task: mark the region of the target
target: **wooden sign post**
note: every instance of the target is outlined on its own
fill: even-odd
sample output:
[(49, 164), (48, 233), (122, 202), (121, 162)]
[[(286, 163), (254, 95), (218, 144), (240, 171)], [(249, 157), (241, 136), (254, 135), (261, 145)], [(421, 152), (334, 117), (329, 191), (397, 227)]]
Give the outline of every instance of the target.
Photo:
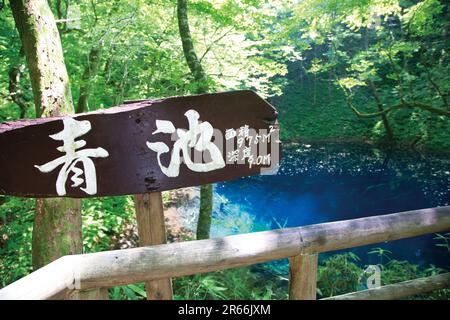
[[(134, 195), (135, 208), (140, 246), (146, 246), (162, 244), (166, 244), (166, 234), (163, 207), (162, 196), (161, 192), (153, 192), (151, 193)], [(172, 286), (171, 279), (160, 279), (146, 282), (145, 285), (148, 300), (172, 300)]]
[[(279, 134), (276, 110), (253, 91), (240, 91), (152, 100), (133, 101), (117, 107), (78, 115), (18, 121), (0, 124), (0, 194), (28, 197), (72, 197), (77, 198), (134, 194), (141, 245), (153, 245), (165, 242), (164, 221), (160, 191), (190, 186), (195, 186), (273, 171), (277, 167), (280, 156)], [(146, 284), (154, 289), (151, 298), (169, 298), (171, 294), (170, 279)]]

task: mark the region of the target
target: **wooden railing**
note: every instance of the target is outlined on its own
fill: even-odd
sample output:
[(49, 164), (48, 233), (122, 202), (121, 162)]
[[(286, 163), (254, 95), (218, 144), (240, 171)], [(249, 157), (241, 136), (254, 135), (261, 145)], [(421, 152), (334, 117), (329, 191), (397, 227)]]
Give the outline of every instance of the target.
[[(58, 297), (71, 291), (110, 287), (167, 278), (183, 276), (237, 267), (286, 258), (290, 258), (290, 280), (289, 293), (290, 299), (316, 299), (316, 285), (317, 257), (319, 253), (411, 237), (450, 230), (450, 206), (419, 210), (291, 228), (237, 235), (220, 238), (167, 244), (129, 249), (68, 256), (63, 257), (53, 262), (0, 290), (0, 299), (46, 299)], [(437, 288), (449, 288), (449, 276), (445, 275), (435, 281)], [(353, 293), (355, 298), (371, 298), (372, 293)], [(408, 295), (416, 292), (409, 282)]]

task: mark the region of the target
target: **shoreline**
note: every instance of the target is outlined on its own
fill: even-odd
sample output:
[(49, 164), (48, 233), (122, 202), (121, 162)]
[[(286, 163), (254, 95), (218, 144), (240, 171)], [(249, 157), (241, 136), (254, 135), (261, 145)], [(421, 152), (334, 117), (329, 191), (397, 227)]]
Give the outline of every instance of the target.
[(387, 144), (381, 141), (377, 141), (366, 137), (329, 137), (327, 138), (309, 138), (287, 139), (281, 139), (282, 146), (287, 147), (296, 146), (304, 144), (345, 144), (357, 146), (367, 146), (369, 145), (380, 149), (384, 151), (395, 151), (415, 153), (422, 155), (427, 155), (439, 157), (444, 157), (450, 159), (450, 150), (444, 150), (441, 148), (433, 148), (422, 146), (417, 148), (409, 144), (405, 141), (401, 141), (396, 144)]

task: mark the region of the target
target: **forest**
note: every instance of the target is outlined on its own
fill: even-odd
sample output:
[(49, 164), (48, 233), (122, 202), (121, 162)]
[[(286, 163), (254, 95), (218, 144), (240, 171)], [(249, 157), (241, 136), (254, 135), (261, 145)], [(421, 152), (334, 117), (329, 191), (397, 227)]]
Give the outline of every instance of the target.
[[(442, 0), (59, 0), (0, 0), (0, 122), (82, 113), (115, 107), (128, 101), (250, 89), (265, 99), (277, 109), (283, 153), (280, 169), (275, 176), (258, 176), (161, 192), (168, 243), (210, 238), (450, 205), (450, 125), (449, 2)], [(59, 198), (40, 199), (0, 195), (0, 289), (64, 255), (131, 248), (140, 246), (136, 218), (137, 196), (94, 197), (85, 199)], [(449, 231), (319, 255), (317, 277), (317, 298), (324, 298), (366, 289), (367, 265), (378, 265), (381, 269), (381, 284), (385, 285), (448, 272), (450, 265)], [(240, 268), (172, 278), (173, 299), (288, 299), (289, 269), (285, 259)], [(143, 282), (109, 288), (109, 299), (146, 299), (147, 293)], [(410, 297), (409, 299), (450, 299), (450, 288)]]

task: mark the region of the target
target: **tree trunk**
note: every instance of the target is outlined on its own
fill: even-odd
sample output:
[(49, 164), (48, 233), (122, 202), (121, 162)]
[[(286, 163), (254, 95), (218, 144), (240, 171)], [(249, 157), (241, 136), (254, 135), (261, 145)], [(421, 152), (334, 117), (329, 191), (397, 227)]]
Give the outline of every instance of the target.
[(62, 49), (58, 31), (53, 15), (46, 1), (42, 0), (12, 0), (10, 2), (17, 28), (19, 32), (29, 69), (37, 117), (55, 116), (73, 112), (72, 98), (69, 85), (69, 81), (63, 57)]
[(92, 85), (93, 78), (97, 75), (100, 63), (101, 54), (102, 48), (102, 43), (98, 46), (91, 48), (88, 58), (88, 63), (86, 67), (82, 76), (80, 88), (80, 93), (76, 109), (76, 113), (80, 113), (88, 111), (88, 101), (91, 94)]
[[(19, 32), (29, 69), (37, 117), (55, 116), (73, 113), (73, 106), (67, 71), (65, 66), (60, 38), (53, 14), (45, 0), (11, 0), (10, 3), (16, 25)], [(32, 238), (32, 252), (33, 268), (37, 269), (64, 255), (82, 253), (81, 204), (80, 199), (60, 198), (50, 198), (48, 199), (37, 199)]]
[(213, 200), (213, 188), (212, 184), (202, 185), (200, 191), (200, 210), (199, 217), (197, 225), (197, 230), (196, 235), (197, 239), (208, 239), (210, 236), (211, 220)]
[[(373, 82), (368, 80), (368, 84), (374, 98), (376, 102), (377, 107), (380, 112), (384, 111), (383, 104), (380, 97), (378, 92)], [(389, 142), (393, 142), (394, 140), (394, 136), (393, 131), (389, 123), (387, 116), (385, 113), (381, 115), (382, 120), (386, 133), (386, 138)]]
[(179, 31), (182, 43), (183, 51), (186, 61), (194, 79), (197, 86), (196, 89), (196, 93), (205, 93), (209, 91), (207, 80), (207, 76), (205, 72), (197, 55), (194, 47), (189, 25), (187, 10), (187, 0), (178, 0), (177, 12)]
[[(196, 84), (196, 93), (205, 93), (209, 91), (207, 80), (207, 76), (196, 53), (189, 27), (187, 8), (187, 0), (178, 0), (177, 12), (179, 31), (182, 43), (184, 56)], [(199, 217), (197, 227), (197, 239), (205, 239), (209, 238), (211, 222), (212, 207), (213, 189), (213, 185), (201, 185), (200, 208)]]
[[(374, 97), (377, 107), (378, 111), (382, 112), (384, 109), (383, 104), (381, 98), (373, 81), (369, 80), (367, 82), (368, 86), (371, 91), (373, 97)], [(386, 133), (386, 138), (389, 143), (395, 142), (394, 141), (394, 136), (393, 131), (389, 123), (387, 116), (387, 114), (382, 114), (381, 117)], [(363, 39), (364, 43), (363, 44), (365, 50), (367, 51), (369, 48), (369, 28), (366, 28)]]
[(81, 216), (81, 201), (77, 199), (65, 198), (50, 198), (48, 199), (37, 199), (36, 212), (34, 222), (32, 238), (32, 260), (34, 270), (38, 269), (43, 266), (65, 255), (77, 254), (82, 253), (82, 232), (81, 227), (82, 223)]

